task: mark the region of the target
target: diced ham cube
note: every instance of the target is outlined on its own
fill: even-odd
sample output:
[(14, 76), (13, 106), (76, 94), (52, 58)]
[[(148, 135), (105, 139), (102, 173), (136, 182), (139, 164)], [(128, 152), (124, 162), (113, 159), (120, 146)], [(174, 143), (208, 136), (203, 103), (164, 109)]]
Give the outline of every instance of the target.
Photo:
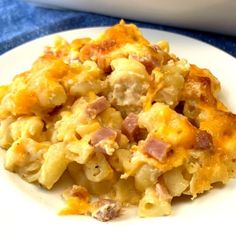
[(110, 128), (108, 128), (104, 127), (100, 129), (93, 134), (91, 138), (91, 144), (94, 146), (100, 142), (101, 141), (107, 139), (115, 139), (117, 136), (117, 132), (114, 130)]
[(170, 145), (157, 138), (153, 137), (148, 137), (150, 138), (147, 138), (144, 144), (143, 148), (143, 152), (148, 155), (156, 159), (161, 162), (164, 162), (165, 160), (166, 155), (168, 150), (169, 150)]
[(91, 216), (93, 217), (100, 221), (104, 221), (103, 222), (111, 220), (119, 216), (121, 209), (121, 205), (118, 201), (107, 199), (100, 199), (93, 204), (92, 209), (93, 207)]
[(211, 134), (210, 135), (207, 131), (203, 130), (199, 130), (199, 131), (196, 135), (196, 139), (194, 148), (195, 147), (197, 149), (211, 149), (209, 148), (213, 147), (213, 140)]
[(100, 97), (93, 102), (87, 106), (87, 110), (86, 110), (88, 115), (93, 119), (99, 114), (109, 107), (109, 103), (107, 99), (103, 96), (101, 97)]
[(165, 184), (159, 183), (157, 183), (156, 186), (156, 192), (160, 199), (166, 201), (171, 201), (173, 197), (170, 195), (167, 189), (164, 185)]
[(119, 132), (118, 132), (110, 128), (106, 128), (104, 127), (100, 129), (92, 135), (90, 143), (95, 147), (97, 151), (105, 154), (112, 155), (116, 148), (117, 150), (118, 146), (116, 140), (120, 137)]
[(129, 139), (129, 140), (133, 141), (136, 140), (137, 137), (140, 130), (139, 126), (138, 125), (138, 116), (136, 114), (132, 113), (130, 113), (125, 119), (122, 124), (122, 128), (121, 129), (122, 133), (126, 135)]

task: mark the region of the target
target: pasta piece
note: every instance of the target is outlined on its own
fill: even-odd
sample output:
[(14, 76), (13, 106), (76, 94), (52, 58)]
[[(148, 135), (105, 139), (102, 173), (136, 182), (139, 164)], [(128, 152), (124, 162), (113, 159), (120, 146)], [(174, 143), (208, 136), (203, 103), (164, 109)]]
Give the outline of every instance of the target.
[(89, 119), (87, 116), (85, 111), (88, 104), (86, 100), (87, 99), (82, 98), (76, 100), (70, 110), (60, 112), (61, 119), (56, 122), (55, 125), (55, 130), (53, 136), (54, 142), (62, 141), (67, 142), (73, 141), (77, 140), (77, 135), (76, 130), (80, 124), (84, 125), (89, 123)]
[(156, 168), (151, 166), (147, 164), (144, 164), (137, 172), (135, 175), (135, 188), (141, 192), (145, 192), (145, 190), (149, 187), (151, 187), (155, 185), (155, 184), (158, 180), (158, 178), (161, 174), (161, 172), (157, 169)]
[(13, 139), (11, 135), (11, 125), (15, 120), (15, 118), (11, 117), (10, 115), (9, 117), (5, 119), (0, 121), (0, 146), (3, 148), (9, 148), (11, 145), (13, 141)]
[(75, 162), (72, 162), (68, 164), (68, 168), (67, 168), (69, 173), (73, 179), (76, 184), (85, 187), (90, 193), (95, 194), (93, 193), (92, 193), (89, 186), (90, 182), (87, 178), (83, 170), (83, 165), (81, 165)]
[(99, 153), (96, 153), (84, 166), (84, 168), (85, 174), (88, 179), (93, 182), (102, 182), (100, 181), (111, 179), (113, 175), (113, 171), (103, 154)]
[(110, 107), (100, 114), (99, 119), (101, 119), (101, 123), (102, 123), (104, 127), (107, 127), (115, 129), (120, 129), (123, 120), (120, 112), (115, 109), (111, 107)]
[(62, 119), (56, 122), (55, 127), (55, 129), (53, 135), (53, 140), (54, 142), (63, 141), (67, 142), (71, 140), (71, 141), (75, 141), (76, 139), (76, 122), (79, 123), (78, 121), (78, 117), (77, 116), (74, 120), (73, 114), (69, 111), (65, 111), (61, 113)]
[(83, 138), (77, 141), (73, 142), (70, 143), (66, 146), (68, 150), (74, 154), (76, 155), (71, 155), (67, 156), (68, 158), (74, 161), (75, 161), (80, 164), (84, 164), (87, 162), (94, 152), (94, 148), (89, 144), (90, 140), (90, 137), (88, 136), (84, 136)]
[[(224, 153), (220, 152), (215, 153), (211, 153), (211, 154), (210, 158), (208, 152), (204, 152), (199, 155), (198, 163), (199, 164), (194, 167), (196, 171), (192, 174), (192, 178), (190, 179), (189, 190), (190, 194), (195, 198), (198, 194), (208, 190), (212, 188), (212, 184), (218, 182), (225, 183), (228, 181), (229, 177), (229, 173), (228, 168), (227, 169), (229, 159), (228, 158)], [(232, 164), (229, 165), (232, 166)]]
[(29, 117), (19, 117), (16, 121), (11, 124), (11, 135), (14, 141), (20, 138), (32, 138), (36, 140), (38, 140), (41, 138), (42, 132), (44, 125), (43, 121), (37, 116), (33, 116)]
[(159, 48), (168, 53), (170, 48), (169, 47), (169, 42), (165, 40), (160, 40), (162, 41), (158, 41), (156, 44)]
[(138, 215), (141, 217), (148, 217), (161, 216), (170, 215), (171, 213), (171, 206), (169, 201), (160, 199), (157, 194), (155, 190), (152, 188), (147, 188), (143, 197), (140, 201), (138, 207)]
[(48, 143), (39, 143), (29, 138), (20, 138), (12, 144), (12, 145), (7, 151), (5, 161), (5, 168), (11, 171), (16, 171), (20, 168), (25, 166), (30, 163), (35, 161), (40, 160), (42, 161), (42, 157), (43, 155), (46, 151), (49, 145)]
[[(131, 177), (127, 179), (122, 179), (118, 180), (118, 182), (114, 184), (111, 194), (112, 198), (122, 203), (124, 203), (137, 204), (140, 198), (140, 196), (135, 189), (134, 183), (134, 179)], [(110, 196), (109, 193), (108, 196)]]
[(114, 154), (107, 159), (111, 167), (117, 172), (118, 172), (122, 173), (123, 171), (123, 167), (122, 163), (119, 159), (119, 154), (120, 150), (119, 152), (120, 149), (119, 149), (115, 151)]
[(70, 160), (66, 158), (66, 154), (65, 147), (64, 143), (57, 143), (52, 145), (51, 145), (47, 152), (44, 155), (44, 162), (41, 168), (41, 170), (39, 178), (39, 183), (48, 189), (51, 189), (53, 186), (59, 179), (62, 175), (66, 169), (70, 161)]
[[(153, 70), (152, 75), (154, 77), (155, 85), (158, 87), (161, 83), (161, 86), (159, 90), (157, 90), (155, 95), (154, 96), (153, 100), (155, 101), (164, 103), (168, 105), (172, 108), (176, 107), (176, 106), (179, 102), (181, 98), (183, 87), (184, 89), (184, 79), (188, 72), (190, 67), (189, 63), (185, 60), (181, 60), (177, 61), (170, 60), (167, 64), (162, 67), (161, 70), (157, 69)], [(161, 76), (158, 74), (161, 73)]]
[(12, 144), (12, 146), (7, 150), (5, 160), (5, 168), (11, 171), (17, 172), (20, 176), (29, 182), (33, 182), (37, 180), (39, 176), (39, 172), (43, 162), (43, 157), (44, 153), (48, 150), (50, 143), (46, 142), (39, 143), (29, 138), (20, 138)]
[(114, 154), (117, 158), (119, 161), (119, 162), (121, 165), (124, 172), (128, 172), (130, 170), (131, 166), (130, 160), (131, 158), (131, 152), (129, 150), (125, 149), (118, 149)]
[(172, 196), (179, 196), (186, 190), (189, 185), (189, 181), (185, 179), (184, 178), (182, 173), (182, 169), (180, 168), (176, 168), (169, 171), (164, 174), (163, 175), (164, 182), (168, 190)]
[(101, 195), (108, 193), (111, 189), (113, 184), (117, 181), (117, 177), (115, 174), (112, 179), (106, 180), (99, 182), (93, 182), (87, 179), (87, 178), (83, 170), (83, 166), (78, 164), (74, 162), (73, 162), (68, 165), (68, 170), (70, 174), (74, 180), (77, 185), (80, 185), (85, 187), (91, 194), (100, 196)]
[(103, 71), (98, 68), (97, 64), (92, 61), (87, 60), (89, 61), (86, 61), (82, 64), (74, 68), (74, 73), (71, 73), (66, 76), (63, 81), (64, 85), (69, 91), (70, 95), (78, 97), (81, 96), (85, 96), (91, 91), (97, 94), (106, 89), (107, 84), (104, 80), (104, 75)]
[(101, 126), (99, 122), (95, 121), (92, 121), (87, 124), (78, 124), (76, 127), (76, 133), (81, 137), (83, 137), (89, 134), (91, 134), (96, 131), (100, 128), (101, 128)]

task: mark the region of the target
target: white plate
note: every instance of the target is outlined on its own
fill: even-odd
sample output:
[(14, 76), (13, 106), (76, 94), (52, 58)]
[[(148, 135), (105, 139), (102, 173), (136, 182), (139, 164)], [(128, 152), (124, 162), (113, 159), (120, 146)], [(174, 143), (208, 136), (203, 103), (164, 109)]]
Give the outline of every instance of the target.
[[(99, 232), (105, 235), (121, 235), (121, 228), (124, 235), (129, 233), (138, 234), (148, 232), (152, 232), (156, 234), (164, 233), (166, 235), (181, 232), (192, 235), (202, 232), (208, 233), (220, 232), (220, 230), (225, 233), (234, 228), (234, 222), (236, 210), (236, 181), (232, 180), (223, 188), (214, 189), (208, 193), (192, 201), (187, 201), (179, 202), (173, 206), (173, 215), (168, 217), (141, 219), (134, 216), (134, 211), (129, 211), (116, 221), (106, 223), (102, 223), (86, 217), (59, 217), (56, 213), (62, 203), (60, 196), (64, 186), (58, 186), (52, 191), (43, 190), (36, 186), (27, 183), (23, 181), (16, 175), (4, 170), (1, 158), (0, 165), (0, 235), (16, 235), (24, 233), (24, 235), (39, 235), (52, 233), (58, 235), (67, 234), (80, 235), (85, 233), (89, 235)], [(156, 30), (146, 29), (142, 29), (145, 36), (150, 40), (154, 42), (163, 39), (167, 39), (170, 43), (172, 52), (176, 53), (179, 57), (188, 59), (190, 63), (209, 68), (219, 79), (222, 85), (222, 92), (221, 96), (225, 103), (229, 105), (232, 110), (236, 112), (235, 74), (236, 62), (235, 58), (212, 46), (202, 42), (183, 36), (171, 33)], [(0, 57), (0, 70), (1, 84), (9, 83), (14, 75), (29, 68), (32, 63), (41, 53), (44, 46), (53, 42), (53, 34), (33, 41), (18, 47), (6, 53)], [(94, 37), (104, 30), (104, 28), (89, 28), (58, 33), (62, 36), (69, 40), (79, 37), (89, 36)]]

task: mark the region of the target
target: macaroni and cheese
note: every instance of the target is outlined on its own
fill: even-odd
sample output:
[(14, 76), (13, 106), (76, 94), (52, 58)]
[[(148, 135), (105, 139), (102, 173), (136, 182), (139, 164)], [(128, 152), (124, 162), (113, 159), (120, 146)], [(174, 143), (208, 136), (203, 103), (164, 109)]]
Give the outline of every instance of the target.
[(219, 82), (209, 70), (200, 68), (170, 53), (168, 42), (164, 41), (152, 43), (145, 39), (137, 27), (123, 21), (108, 29), (96, 39), (84, 38), (76, 39), (69, 43), (58, 36), (53, 47), (46, 47), (44, 53), (35, 61), (30, 70), (15, 76), (11, 84), (0, 87), (0, 146), (6, 150), (5, 168), (18, 174), (28, 182), (38, 183), (43, 187), (50, 190), (66, 170), (75, 182), (63, 195), (67, 205), (59, 213), (63, 215), (68, 214), (90, 215), (100, 221), (107, 221), (118, 216), (122, 208), (130, 204), (137, 205), (139, 217), (170, 215), (172, 211), (171, 206), (172, 199), (184, 195), (191, 195), (193, 200), (200, 194), (212, 188), (214, 183), (220, 182), (225, 183), (231, 178), (235, 178), (236, 160), (236, 118), (217, 97), (220, 87)]

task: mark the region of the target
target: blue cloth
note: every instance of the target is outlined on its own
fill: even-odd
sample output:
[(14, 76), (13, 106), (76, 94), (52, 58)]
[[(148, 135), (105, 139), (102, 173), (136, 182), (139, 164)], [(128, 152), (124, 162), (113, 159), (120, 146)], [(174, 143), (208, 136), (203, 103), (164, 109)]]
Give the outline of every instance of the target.
[[(0, 0), (0, 54), (1, 54), (23, 43), (38, 37), (52, 33), (71, 29), (94, 26), (102, 26), (111, 25), (116, 23), (121, 19), (96, 14), (66, 10), (56, 10), (41, 8), (23, 1), (17, 0)], [(141, 27), (153, 28), (182, 34), (199, 39), (222, 49), (236, 57), (236, 37), (191, 30), (177, 28), (155, 24), (144, 23), (135, 21), (131, 21)], [(131, 22), (130, 21), (126, 19), (127, 22)]]

